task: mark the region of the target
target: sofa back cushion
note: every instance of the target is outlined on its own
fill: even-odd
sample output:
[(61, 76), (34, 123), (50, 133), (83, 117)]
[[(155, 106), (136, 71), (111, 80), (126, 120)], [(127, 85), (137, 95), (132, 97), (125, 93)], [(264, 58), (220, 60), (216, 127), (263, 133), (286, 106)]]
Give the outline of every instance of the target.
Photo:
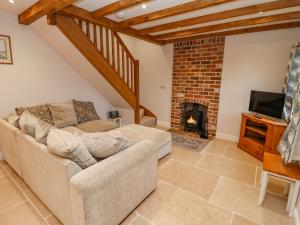
[(69, 132), (63, 130), (55, 129), (57, 128), (52, 128), (48, 134), (47, 143), (50, 152), (57, 155), (61, 157), (67, 158), (71, 160), (81, 167), (83, 169), (84, 169), (96, 163), (98, 163), (97, 162), (89, 152), (88, 150), (82, 142), (81, 139)]
[(54, 125), (58, 128), (62, 128), (70, 126), (74, 126), (78, 124), (77, 119), (77, 117), (74, 108), (73, 103), (63, 103), (59, 104), (49, 104), (49, 109), (51, 113)]
[(97, 113), (95, 109), (94, 104), (91, 102), (85, 102), (74, 100), (73, 99), (73, 103), (75, 111), (77, 118), (78, 123), (86, 122), (95, 120), (99, 120), (100, 118)]
[(45, 122), (50, 124), (54, 124), (53, 123), (52, 117), (50, 111), (48, 107), (48, 104), (43, 104), (45, 105), (39, 105), (31, 107), (19, 107), (15, 109), (16, 112), (20, 117), (24, 111), (27, 110), (39, 119), (40, 119)]

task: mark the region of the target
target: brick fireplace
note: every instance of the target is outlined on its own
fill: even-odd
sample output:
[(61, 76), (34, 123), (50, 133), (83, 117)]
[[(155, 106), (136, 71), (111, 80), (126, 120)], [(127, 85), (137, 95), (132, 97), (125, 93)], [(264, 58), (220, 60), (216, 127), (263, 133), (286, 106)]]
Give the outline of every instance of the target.
[(222, 70), (224, 51), (225, 37), (213, 37), (209, 38), (200, 39), (178, 42), (174, 44), (173, 73), (171, 124), (172, 128), (179, 129), (183, 129), (184, 124), (183, 117), (184, 105), (187, 103), (196, 103), (207, 107), (208, 127), (208, 132), (209, 136), (215, 136), (216, 134), (217, 117), (218, 113), (220, 91)]

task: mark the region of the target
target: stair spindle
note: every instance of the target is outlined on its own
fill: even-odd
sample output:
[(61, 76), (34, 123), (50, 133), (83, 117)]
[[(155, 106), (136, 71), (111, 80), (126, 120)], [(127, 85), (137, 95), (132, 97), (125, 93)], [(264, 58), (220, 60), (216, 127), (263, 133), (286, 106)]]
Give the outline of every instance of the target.
[(122, 78), (124, 82), (125, 80), (125, 64), (124, 59), (125, 61), (124, 54), (124, 49), (122, 45)]
[(86, 22), (86, 32), (89, 39), (90, 39), (90, 26), (89, 22)]
[(126, 78), (127, 82), (128, 86), (130, 84), (130, 80), (129, 67), (129, 59), (127, 51), (126, 53), (126, 72), (127, 70), (126, 76), (127, 80)]
[(79, 19), (79, 23), (78, 23), (81, 29), (82, 29), (82, 20)]
[(101, 26), (99, 27), (100, 37), (100, 50), (103, 56), (104, 56), (103, 47), (103, 30)]
[(110, 50), (109, 41), (109, 31), (106, 27), (105, 29), (106, 33), (106, 41), (105, 39), (106, 45), (106, 57), (109, 63), (110, 63), (110, 53), (109, 48)]
[[(121, 93), (125, 93), (124, 96), (129, 96), (127, 100), (134, 109), (135, 113), (135, 122), (139, 123), (140, 120), (139, 115), (140, 110), (139, 99), (139, 61), (135, 60), (133, 56), (118, 33), (106, 27), (99, 26), (98, 24), (90, 21), (82, 20), (79, 18), (73, 18), (74, 25), (78, 26), (81, 29), (82, 33), (78, 33), (82, 39), (83, 33), (87, 39), (82, 40), (84, 45), (90, 48), (94, 55), (87, 55), (87, 56), (98, 71), (102, 73), (102, 65), (99, 65), (95, 60), (98, 56), (99, 62), (110, 65), (111, 68), (105, 67), (110, 76), (105, 75), (107, 80), (113, 80), (111, 84), (116, 84), (114, 87)], [(76, 45), (80, 45), (79, 39), (75, 36), (71, 39)], [(64, 30), (69, 33), (69, 28)], [(65, 26), (62, 22), (60, 26)], [(76, 32), (78, 29), (73, 28)], [(82, 48), (83, 55), (85, 53)], [(119, 81), (115, 80), (119, 78)]]
[(98, 50), (97, 36), (97, 27), (94, 23), (93, 25), (93, 29), (94, 43), (95, 46)]
[(121, 77), (120, 68), (120, 50), (119, 43), (118, 39), (116, 39), (117, 51), (117, 71), (119, 76)]
[(115, 70), (116, 70), (115, 65), (115, 48), (114, 37), (114, 33), (115, 32), (111, 31), (111, 37), (112, 51), (112, 65), (114, 69)]
[(130, 59), (131, 71), (131, 89), (134, 93), (134, 63), (132, 59)]

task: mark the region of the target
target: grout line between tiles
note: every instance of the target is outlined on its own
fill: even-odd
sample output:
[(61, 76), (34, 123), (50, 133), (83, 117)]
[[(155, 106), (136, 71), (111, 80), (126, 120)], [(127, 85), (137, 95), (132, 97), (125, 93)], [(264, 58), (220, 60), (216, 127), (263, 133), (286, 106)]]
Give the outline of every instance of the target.
[(255, 174), (254, 187), (255, 189), (257, 182), (257, 176), (258, 168), (256, 166)]
[[(47, 218), (46, 220), (37, 208), (30, 199), (25, 192), (15, 180), (9, 173), (9, 172), (5, 167), (4, 169), (7, 171), (8, 175), (19, 190), (23, 195), (25, 197), (32, 207), (44, 222), (48, 225), (50, 225), (47, 220)], [(1, 166), (3, 167), (4, 166), (0, 165)]]
[[(218, 207), (230, 213), (232, 213), (239, 216), (244, 218), (248, 220), (256, 223), (260, 225), (265, 225), (258, 221), (254, 220), (253, 219), (248, 217), (244, 215), (242, 215), (235, 211), (224, 207), (224, 206), (218, 204), (210, 200), (208, 200), (191, 192), (173, 184), (167, 181), (160, 179), (160, 182), (165, 183), (177, 189), (175, 190), (177, 191), (181, 191), (185, 193), (187, 193), (193, 196), (198, 199), (206, 202), (211, 205)], [(253, 186), (233, 179), (222, 176), (220, 176), (220, 177), (217, 184), (215, 188), (216, 188), (221, 179), (226, 179), (237, 182), (241, 184), (243, 184), (251, 188), (253, 188)], [(209, 199), (212, 199), (212, 195), (211, 198)], [(280, 197), (282, 197), (281, 195)]]
[(223, 176), (219, 176), (218, 179), (217, 183), (216, 184), (210, 197), (208, 201), (209, 202), (211, 202), (211, 198), (212, 199), (215, 192), (220, 181), (222, 177)]
[(162, 180), (160, 181), (164, 183), (165, 183), (175, 188), (176, 188), (175, 192), (180, 191), (181, 191), (190, 195), (191, 195), (201, 201), (205, 201), (206, 203), (211, 205), (214, 206), (218, 207), (230, 213), (232, 213), (231, 210), (228, 209), (224, 207), (213, 202), (210, 202), (206, 199), (191, 192), (180, 187), (166, 181)]
[(153, 225), (157, 225), (155, 223), (143, 215), (137, 212), (136, 211), (138, 217), (139, 216), (140, 216), (149, 222)]
[(51, 213), (50, 215), (44, 217), (46, 220), (52, 216), (55, 216)]
[(135, 221), (139, 214), (135, 211), (133, 212), (136, 214), (132, 220), (133, 221), (129, 222), (129, 224), (127, 225), (130, 225)]
[(162, 170), (164, 168), (169, 164), (172, 163), (170, 162), (175, 160), (172, 158), (170, 158), (168, 162), (167, 162), (163, 165), (158, 168), (158, 171)]
[(236, 212), (233, 212), (233, 218), (234, 216), (234, 215), (239, 216), (250, 221), (259, 225), (265, 225), (260, 222), (252, 219), (251, 219), (246, 216), (240, 214)]
[(229, 160), (240, 164), (252, 167), (257, 167), (257, 166), (252, 164), (241, 161), (227, 157), (221, 155), (209, 153), (209, 152), (205, 154), (207, 154), (215, 156), (219, 158), (226, 159), (224, 160)]
[(224, 151), (221, 155), (221, 157), (222, 155), (224, 159), (225, 157), (225, 155), (230, 146), (227, 144)]
[(8, 211), (14, 208), (27, 202), (27, 200), (23, 200), (25, 201), (22, 201), (13, 205), (8, 208), (4, 210), (0, 211), (0, 214), (3, 214)]
[(233, 224), (234, 212), (233, 214), (232, 212), (230, 223), (230, 225), (234, 225)]

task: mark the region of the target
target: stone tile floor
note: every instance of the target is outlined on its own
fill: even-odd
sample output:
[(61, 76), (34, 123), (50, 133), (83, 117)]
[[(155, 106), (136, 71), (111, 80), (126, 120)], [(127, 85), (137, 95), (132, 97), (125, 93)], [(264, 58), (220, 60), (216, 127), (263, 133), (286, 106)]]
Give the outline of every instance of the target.
[[(202, 152), (191, 151), (174, 146), (172, 153), (159, 161), (159, 178), (156, 190), (122, 222), (122, 225), (291, 225), (295, 222), (289, 218), (285, 210), (287, 199), (284, 195), (287, 191), (287, 185), (281, 181), (271, 180), (268, 188), (269, 192), (262, 207), (258, 207), (259, 183), (262, 163), (237, 148), (235, 143), (223, 140), (215, 139), (208, 144)], [(8, 165), (5, 161), (0, 161), (0, 225), (62, 225), (57, 219)]]

